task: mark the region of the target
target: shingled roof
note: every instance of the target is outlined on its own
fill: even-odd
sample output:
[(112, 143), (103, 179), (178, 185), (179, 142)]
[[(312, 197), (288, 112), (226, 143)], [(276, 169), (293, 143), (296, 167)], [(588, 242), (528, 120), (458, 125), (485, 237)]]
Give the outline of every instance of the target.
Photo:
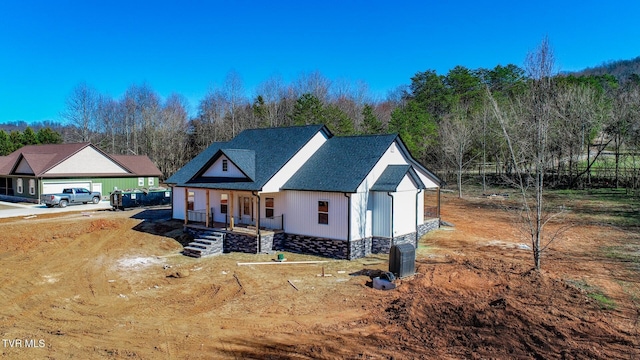
[(110, 154), (109, 156), (114, 160), (133, 174), (140, 176), (154, 176), (161, 177), (162, 173), (155, 165), (147, 156), (133, 155), (116, 155)]
[(340, 192), (355, 192), (359, 186), (385, 152), (398, 136), (394, 134), (387, 135), (349, 136), (330, 138), (282, 187), (283, 190), (294, 190)]
[[(300, 126), (256, 129), (245, 130), (228, 142), (214, 143), (164, 182), (168, 184), (196, 188), (208, 188), (238, 190), (259, 190), (306, 144), (319, 132), (324, 132), (328, 138), (332, 136), (328, 129), (323, 125)], [(223, 153), (247, 175), (248, 179), (236, 179), (213, 177), (204, 177), (200, 175)], [(252, 174), (250, 168), (254, 169)]]
[[(108, 155), (101, 151), (96, 147), (90, 143), (69, 143), (67, 144), (54, 144), (32, 145), (25, 146), (4, 157), (0, 157), (0, 175), (9, 175), (13, 173), (22, 159), (24, 159), (31, 169), (36, 177), (46, 177), (47, 170), (48, 171), (87, 147), (92, 147), (102, 154), (122, 167), (132, 175), (141, 176), (161, 176), (162, 174), (147, 156), (138, 156)], [(85, 175), (79, 171), (78, 175)]]
[(407, 174), (418, 189), (425, 189), (425, 186), (416, 172), (410, 164), (406, 164), (404, 165), (388, 165), (376, 182), (370, 189), (372, 191), (378, 191), (395, 192), (403, 179)]
[(84, 148), (90, 145), (89, 143), (72, 143), (68, 144), (57, 144), (31, 145), (25, 146), (0, 159), (0, 175), (10, 175), (14, 169), (18, 164), (20, 160), (24, 157), (36, 176), (42, 176), (45, 172)]

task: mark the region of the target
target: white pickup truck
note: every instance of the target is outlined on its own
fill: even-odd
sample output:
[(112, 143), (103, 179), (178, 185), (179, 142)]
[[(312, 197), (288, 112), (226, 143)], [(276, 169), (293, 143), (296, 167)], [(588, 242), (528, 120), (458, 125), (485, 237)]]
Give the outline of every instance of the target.
[(89, 202), (96, 204), (100, 202), (101, 198), (101, 192), (92, 192), (83, 188), (65, 188), (62, 193), (56, 194), (42, 194), (40, 197), (40, 203), (44, 204), (48, 207), (58, 206), (62, 208), (72, 204), (86, 204)]

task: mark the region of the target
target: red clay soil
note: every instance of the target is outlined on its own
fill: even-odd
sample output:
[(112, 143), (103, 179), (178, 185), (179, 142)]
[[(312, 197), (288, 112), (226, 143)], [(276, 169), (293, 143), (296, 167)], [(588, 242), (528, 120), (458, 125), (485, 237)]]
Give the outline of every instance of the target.
[[(509, 213), (501, 210), (497, 199), (444, 197), (443, 219), (457, 225), (427, 234), (417, 252), (417, 275), (399, 281), (397, 290), (382, 291), (371, 288), (371, 277), (388, 268), (388, 256), (380, 255), (354, 261), (337, 261), (308, 265), (263, 265), (237, 266), (238, 262), (270, 261), (275, 255), (228, 254), (195, 260), (180, 255), (181, 226), (179, 222), (145, 221), (133, 218), (139, 211), (97, 213), (90, 217), (74, 214), (42, 219), (10, 219), (0, 221), (0, 337), (0, 355), (7, 358), (201, 359), (251, 358), (258, 359), (454, 359), (467, 358), (490, 359), (640, 359), (640, 287), (637, 264), (607, 255), (607, 248), (640, 242), (638, 233), (575, 218), (578, 224), (544, 254), (542, 272), (532, 271), (532, 258)], [(288, 261), (329, 259), (286, 253)], [(15, 346), (17, 338), (23, 343), (42, 340), (43, 347)]]

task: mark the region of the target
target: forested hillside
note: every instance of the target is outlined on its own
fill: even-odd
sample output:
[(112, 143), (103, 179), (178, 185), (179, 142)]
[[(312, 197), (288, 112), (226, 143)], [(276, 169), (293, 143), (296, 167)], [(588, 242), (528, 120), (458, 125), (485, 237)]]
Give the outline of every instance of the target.
[(607, 62), (599, 66), (588, 68), (575, 74), (579, 76), (602, 75), (610, 75), (614, 77), (619, 81), (624, 81), (640, 74), (640, 56), (634, 59), (628, 60), (622, 60)]
[[(638, 74), (639, 58), (615, 66), (616, 76), (589, 69), (580, 74), (557, 74), (540, 77), (533, 69), (510, 64), (474, 69), (458, 65), (443, 75), (428, 69), (420, 71), (382, 99), (373, 99), (363, 82), (333, 81), (317, 71), (303, 74), (289, 84), (277, 76), (265, 80), (250, 97), (246, 92), (240, 73), (230, 72), (222, 86), (211, 89), (198, 103), (193, 116), (189, 116), (187, 100), (179, 93), (163, 98), (148, 84), (132, 84), (120, 98), (113, 98), (84, 83), (78, 84), (68, 98), (62, 115), (65, 127), (57, 126), (65, 142), (91, 141), (107, 153), (148, 155), (168, 177), (213, 142), (229, 140), (244, 129), (251, 128), (324, 123), (336, 135), (368, 134), (394, 132), (399, 133), (414, 156), (449, 182), (455, 179), (462, 187), (463, 175), (475, 174), (482, 183), (487, 179), (498, 181), (502, 176), (511, 174), (515, 166), (525, 168), (533, 166), (524, 142), (532, 136), (528, 129), (535, 116), (532, 111), (536, 86), (543, 79), (551, 84), (545, 95), (545, 113), (550, 115), (549, 134), (545, 139), (545, 157), (553, 185), (583, 186), (605, 155), (612, 159), (612, 184), (638, 184), (636, 158), (640, 144), (640, 78)], [(510, 156), (504, 130), (509, 130), (515, 147), (523, 155), (516, 159)], [(2, 130), (0, 140), (19, 136)], [(503, 118), (503, 123), (498, 122), (498, 115)]]

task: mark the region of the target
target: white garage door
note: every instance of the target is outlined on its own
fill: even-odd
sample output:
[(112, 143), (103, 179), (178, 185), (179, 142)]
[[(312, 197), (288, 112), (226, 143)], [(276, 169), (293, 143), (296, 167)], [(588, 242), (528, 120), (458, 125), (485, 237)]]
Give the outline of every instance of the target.
[(91, 190), (91, 182), (87, 181), (85, 182), (52, 182), (54, 183), (48, 182), (43, 184), (43, 194), (62, 193), (63, 188), (85, 188)]
[(104, 199), (104, 194), (102, 194), (102, 183), (92, 183), (92, 189), (90, 189), (91, 191), (96, 192), (100, 192)]

